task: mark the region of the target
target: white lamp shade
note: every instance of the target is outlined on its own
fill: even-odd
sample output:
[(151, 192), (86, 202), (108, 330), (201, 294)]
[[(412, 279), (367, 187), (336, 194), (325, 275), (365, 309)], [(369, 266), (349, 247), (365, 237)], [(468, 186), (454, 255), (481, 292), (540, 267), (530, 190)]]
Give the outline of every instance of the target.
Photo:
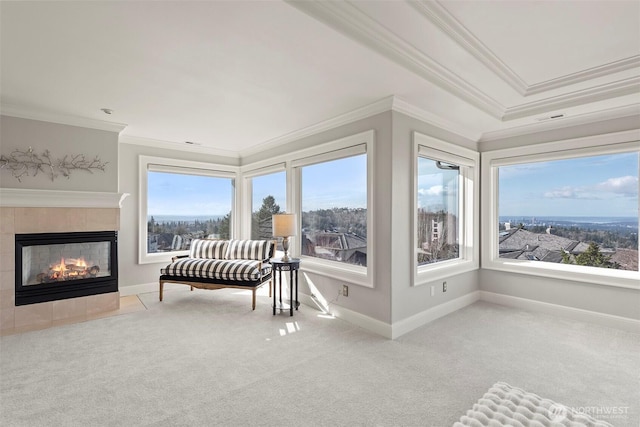
[(272, 216), (273, 234), (274, 237), (286, 237), (293, 236), (297, 235), (296, 214), (276, 214)]

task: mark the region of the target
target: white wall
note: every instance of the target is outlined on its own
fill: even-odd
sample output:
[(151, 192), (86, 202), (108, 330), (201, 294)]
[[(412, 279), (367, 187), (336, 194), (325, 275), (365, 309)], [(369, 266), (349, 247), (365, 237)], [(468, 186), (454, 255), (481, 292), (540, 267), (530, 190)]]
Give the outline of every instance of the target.
[(0, 169), (0, 187), (8, 188), (56, 190), (108, 192), (118, 192), (118, 132), (99, 130), (7, 116), (0, 116), (0, 154), (9, 157), (14, 150), (26, 151), (30, 146), (36, 154), (40, 155), (46, 150), (50, 151), (51, 157), (54, 162), (66, 156), (82, 154), (88, 159), (93, 159), (97, 156), (101, 161), (107, 163), (104, 171), (95, 171), (73, 170), (68, 179), (62, 175), (52, 181), (45, 173), (39, 173), (35, 176), (23, 176), (19, 182), (7, 169)]
[[(392, 233), (393, 250), (390, 264), (392, 272), (392, 323), (396, 323), (437, 306), (478, 290), (477, 270), (441, 279), (436, 282), (415, 286), (412, 282), (413, 257), (412, 236), (413, 213), (411, 209), (413, 196), (412, 191), (414, 178), (412, 165), (415, 161), (413, 147), (413, 132), (416, 131), (457, 145), (476, 150), (475, 143), (399, 112), (393, 112), (393, 150), (392, 159), (393, 163), (392, 184)], [(442, 292), (442, 283), (447, 280), (447, 293)], [(435, 286), (436, 292), (435, 296), (430, 295), (431, 284)]]
[(492, 270), (482, 269), (479, 278), (481, 290), (509, 296), (574, 308), (600, 313), (640, 320), (640, 290), (633, 289), (540, 277)]

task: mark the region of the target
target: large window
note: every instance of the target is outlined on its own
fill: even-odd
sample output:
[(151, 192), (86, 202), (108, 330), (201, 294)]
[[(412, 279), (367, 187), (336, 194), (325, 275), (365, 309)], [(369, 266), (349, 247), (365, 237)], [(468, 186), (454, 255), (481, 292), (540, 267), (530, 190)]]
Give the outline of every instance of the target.
[(272, 215), (286, 211), (286, 171), (281, 171), (257, 176), (251, 178), (251, 239), (269, 239), (273, 238), (272, 222)]
[(367, 157), (365, 153), (357, 156), (348, 157), (307, 166), (301, 168), (302, 194), (301, 200), (302, 220), (302, 255), (366, 267), (367, 263)]
[(141, 156), (140, 199), (141, 222), (140, 227), (140, 263), (167, 261), (168, 256), (186, 252), (189, 248), (192, 240), (198, 238), (216, 238), (229, 239), (233, 234), (234, 172), (226, 171), (214, 171), (204, 168), (208, 165), (191, 162), (184, 162)]
[(417, 261), (419, 266), (457, 258), (459, 257), (459, 194), (460, 166), (424, 157), (418, 156), (417, 223)]
[(414, 141), (416, 154), (414, 194), (414, 244), (415, 284), (421, 284), (438, 280), (442, 277), (478, 268), (477, 236), (478, 232), (478, 196), (477, 192), (478, 154), (473, 151), (415, 132)]
[(509, 165), (498, 167), (499, 209), (499, 257), (503, 258), (578, 265), (584, 266), (638, 271), (638, 153), (631, 152)]
[(482, 215), (490, 222), (483, 247), (483, 265), (488, 268), (610, 285), (636, 287), (640, 284), (638, 240), (639, 216), (639, 186), (640, 152), (636, 141), (629, 141), (634, 135), (630, 133), (619, 133), (601, 137), (544, 144), (516, 149), (508, 149), (484, 153), (484, 184), (488, 199)]
[(297, 152), (288, 165), (291, 169), (293, 209), (298, 215), (299, 229), (293, 245), (293, 254), (304, 258), (304, 270), (364, 286), (373, 287), (373, 237), (371, 228), (374, 178), (371, 173), (374, 157), (374, 131), (367, 131)]

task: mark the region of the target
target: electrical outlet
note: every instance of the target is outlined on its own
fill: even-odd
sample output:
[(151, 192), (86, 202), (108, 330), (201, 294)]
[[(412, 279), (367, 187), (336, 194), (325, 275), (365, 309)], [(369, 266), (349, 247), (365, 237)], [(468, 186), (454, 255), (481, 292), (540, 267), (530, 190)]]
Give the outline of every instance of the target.
[(447, 292), (447, 283), (445, 280), (442, 285), (443, 291), (443, 292)]
[(430, 288), (430, 294), (431, 296), (435, 296), (435, 287), (433, 284)]
[(348, 297), (349, 291), (348, 287), (347, 285), (343, 285), (342, 294), (344, 297)]

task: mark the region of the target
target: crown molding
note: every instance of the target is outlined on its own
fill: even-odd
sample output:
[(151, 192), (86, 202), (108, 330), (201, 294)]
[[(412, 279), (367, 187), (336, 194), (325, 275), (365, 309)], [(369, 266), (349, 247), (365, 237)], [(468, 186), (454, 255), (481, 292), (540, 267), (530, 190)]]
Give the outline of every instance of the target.
[(501, 118), (506, 108), (497, 101), (433, 59), (367, 15), (356, 7), (346, 2), (304, 1), (284, 0), (292, 6), (330, 26), (351, 38), (358, 41), (408, 70), (412, 71), (422, 78), (434, 84), (496, 118)]
[(434, 114), (413, 105), (396, 96), (393, 100), (392, 110), (406, 115), (451, 133), (462, 137), (474, 142), (477, 142), (480, 136), (480, 132), (475, 132), (456, 123), (450, 122)]
[(585, 113), (567, 117), (560, 119), (541, 122), (530, 123), (523, 125), (494, 131), (484, 132), (478, 141), (480, 143), (510, 138), (541, 132), (555, 130), (570, 127), (583, 125), (610, 120), (628, 117), (636, 117), (640, 118), (640, 103), (634, 103), (629, 105), (601, 110), (596, 112)]
[(599, 77), (610, 75), (634, 68), (640, 67), (640, 55), (635, 55), (624, 59), (588, 69), (539, 83), (533, 84), (527, 87), (525, 95), (527, 96), (547, 91), (572, 85), (581, 82)]
[(239, 154), (234, 151), (215, 148), (210, 147), (163, 140), (127, 135), (121, 135), (119, 139), (119, 143), (163, 149), (174, 150), (185, 152), (190, 152), (227, 157), (236, 159), (239, 158)]
[(611, 98), (640, 93), (640, 77), (633, 77), (601, 85), (560, 95), (507, 108), (502, 119), (505, 121), (516, 119), (532, 115), (585, 104)]
[(327, 120), (315, 124), (264, 142), (242, 151), (240, 157), (247, 157), (289, 143), (344, 125), (391, 110), (394, 104), (395, 96), (389, 96), (373, 103)]
[(126, 128), (127, 124), (118, 123), (99, 120), (76, 116), (67, 115), (56, 113), (40, 111), (10, 104), (2, 103), (0, 106), (0, 114), (6, 116), (47, 122), (87, 128), (112, 132), (120, 133)]
[(477, 59), (520, 94), (524, 96), (527, 92), (528, 86), (526, 82), (497, 56), (483, 43), (465, 27), (437, 1), (418, 0), (420, 1), (409, 1), (408, 3), (432, 23), (446, 34), (470, 54)]
[(265, 142), (243, 151), (240, 157), (246, 157), (266, 151), (325, 131), (382, 113), (389, 111), (398, 112), (474, 142), (478, 141), (479, 133), (463, 127), (413, 105), (395, 95), (393, 95), (370, 104), (333, 118), (282, 136)]
[(437, 1), (418, 0), (420, 1), (409, 1), (410, 5), (441, 30), (468, 52), (482, 63), (521, 95), (527, 96), (569, 86), (599, 77), (611, 75), (640, 66), (640, 55), (636, 55), (606, 64), (576, 72), (538, 83), (528, 84), (514, 71), (499, 58), (461, 23), (443, 6)]

